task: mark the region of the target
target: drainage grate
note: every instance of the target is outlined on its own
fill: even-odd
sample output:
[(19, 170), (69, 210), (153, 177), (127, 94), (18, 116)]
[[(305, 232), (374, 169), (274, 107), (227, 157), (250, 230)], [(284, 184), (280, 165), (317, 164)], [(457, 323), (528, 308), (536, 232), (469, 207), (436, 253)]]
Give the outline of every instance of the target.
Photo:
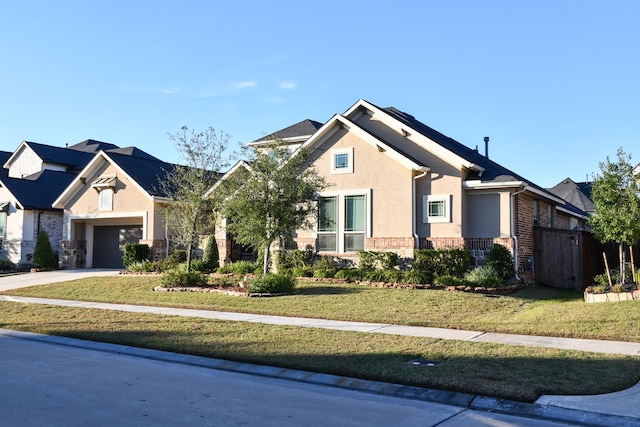
[(419, 358), (420, 359), (415, 359), (409, 362), (409, 364), (417, 366), (435, 367), (439, 366), (443, 364), (443, 362), (439, 361), (435, 361), (423, 359)]

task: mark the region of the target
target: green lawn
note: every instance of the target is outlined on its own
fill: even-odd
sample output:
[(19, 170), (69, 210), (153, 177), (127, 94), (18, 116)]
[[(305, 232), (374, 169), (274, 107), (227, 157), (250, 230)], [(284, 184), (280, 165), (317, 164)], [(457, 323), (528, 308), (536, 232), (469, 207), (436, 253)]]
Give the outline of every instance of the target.
[[(361, 333), (133, 313), (0, 302), (0, 327), (110, 342), (278, 366), (528, 401), (532, 401), (542, 394), (594, 394), (615, 391), (631, 386), (640, 380), (640, 358), (560, 350)], [(6, 294), (124, 303), (160, 305), (299, 316), (537, 334), (606, 338), (638, 341), (639, 305), (635, 302), (604, 304), (585, 304), (578, 293), (542, 288), (529, 288), (506, 298), (432, 290), (385, 289), (350, 284), (302, 283), (296, 295), (273, 298), (242, 298), (217, 294), (152, 292), (160, 280), (156, 277), (140, 276), (104, 277), (10, 291)], [(418, 357), (445, 362), (441, 367), (411, 366), (410, 361)]]

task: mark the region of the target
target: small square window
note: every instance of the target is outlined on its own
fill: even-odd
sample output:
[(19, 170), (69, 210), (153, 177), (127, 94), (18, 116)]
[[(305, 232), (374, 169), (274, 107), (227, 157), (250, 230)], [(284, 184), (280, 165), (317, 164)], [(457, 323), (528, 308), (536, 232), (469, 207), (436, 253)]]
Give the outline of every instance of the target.
[(441, 196), (425, 195), (423, 198), (423, 223), (440, 223), (451, 222), (451, 213), (450, 204), (451, 196)]
[(349, 157), (347, 153), (338, 153), (340, 154), (335, 154), (334, 163), (335, 161), (335, 169), (344, 169), (349, 167)]
[(346, 174), (353, 173), (354, 169), (354, 159), (353, 155), (354, 151), (353, 148), (345, 148), (341, 149), (335, 149), (331, 151), (331, 174)]

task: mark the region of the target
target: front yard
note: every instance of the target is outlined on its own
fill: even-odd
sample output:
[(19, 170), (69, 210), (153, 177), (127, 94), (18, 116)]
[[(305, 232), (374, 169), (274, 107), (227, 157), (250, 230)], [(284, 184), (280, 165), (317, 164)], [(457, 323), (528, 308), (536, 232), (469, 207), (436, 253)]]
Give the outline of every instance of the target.
[[(394, 336), (232, 322), (73, 308), (27, 305), (2, 301), (0, 327), (120, 343), (207, 356), (407, 384), (530, 401), (542, 394), (585, 394), (610, 392), (631, 386), (640, 379), (640, 358), (548, 349)], [(10, 291), (6, 294), (119, 303), (156, 305), (280, 315), (453, 328), (512, 333), (620, 340), (640, 342), (640, 301), (605, 304), (585, 304), (580, 293), (540, 287), (524, 289), (510, 296), (492, 296), (435, 290), (386, 289), (353, 284), (301, 282), (295, 295), (273, 298), (244, 298), (212, 293), (168, 293), (151, 291), (160, 281), (155, 276), (124, 276), (88, 279)], [(415, 358), (443, 361), (443, 365), (433, 368), (409, 364)]]

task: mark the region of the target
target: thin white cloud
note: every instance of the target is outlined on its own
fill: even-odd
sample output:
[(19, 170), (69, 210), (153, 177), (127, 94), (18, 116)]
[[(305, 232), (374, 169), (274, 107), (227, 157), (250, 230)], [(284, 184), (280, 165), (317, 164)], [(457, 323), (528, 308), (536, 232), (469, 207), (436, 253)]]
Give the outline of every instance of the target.
[(297, 83), (293, 81), (280, 81), (278, 84), (279, 89), (290, 90), (297, 88)]

